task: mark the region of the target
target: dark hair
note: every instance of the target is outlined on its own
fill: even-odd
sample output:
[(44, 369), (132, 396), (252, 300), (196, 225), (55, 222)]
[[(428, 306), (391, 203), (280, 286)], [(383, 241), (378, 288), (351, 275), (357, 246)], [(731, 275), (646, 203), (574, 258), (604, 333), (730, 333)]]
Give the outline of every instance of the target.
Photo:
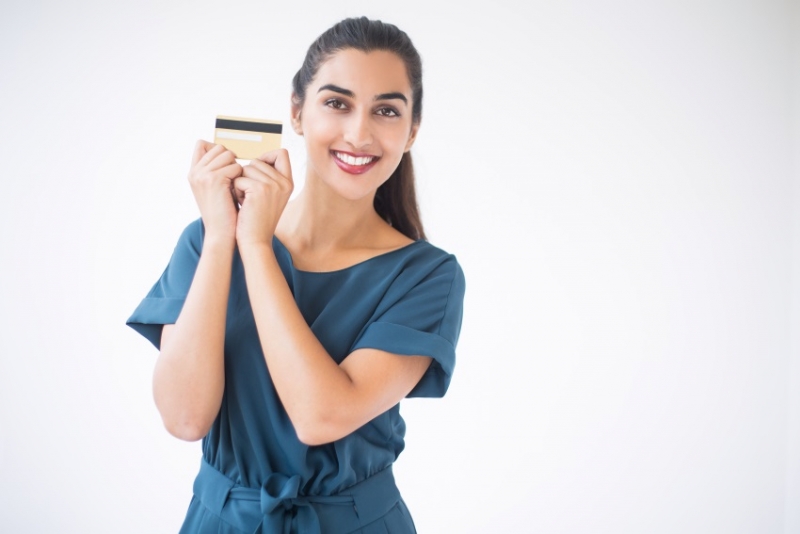
[[(302, 106), (306, 96), (306, 89), (323, 63), (337, 52), (346, 49), (356, 49), (364, 52), (377, 51), (389, 51), (400, 57), (404, 62), (412, 91), (412, 123), (417, 124), (421, 121), (422, 103), (422, 72), (421, 59), (407, 34), (392, 24), (361, 17), (342, 20), (319, 36), (309, 48), (302, 66), (293, 79), (292, 85), (297, 104)], [(410, 152), (406, 152), (390, 178), (379, 187), (374, 197), (374, 208), (379, 215), (401, 233), (412, 239), (426, 239), (420, 217), (414, 183), (414, 172)]]

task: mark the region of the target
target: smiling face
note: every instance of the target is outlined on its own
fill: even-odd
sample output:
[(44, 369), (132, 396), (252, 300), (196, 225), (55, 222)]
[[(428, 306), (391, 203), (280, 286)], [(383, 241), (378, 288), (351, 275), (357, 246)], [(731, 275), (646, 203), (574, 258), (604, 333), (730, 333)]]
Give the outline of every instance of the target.
[(403, 154), (412, 147), (419, 124), (412, 121), (412, 92), (403, 60), (394, 53), (386, 51), (372, 51), (367, 53), (354, 49), (345, 49), (338, 52), (322, 64), (306, 90), (305, 100), (302, 104), (292, 103), (292, 124), (296, 132), (305, 137), (308, 156), (308, 180), (321, 180), (343, 197), (354, 200), (373, 195), (379, 186), (388, 179), (399, 164)]

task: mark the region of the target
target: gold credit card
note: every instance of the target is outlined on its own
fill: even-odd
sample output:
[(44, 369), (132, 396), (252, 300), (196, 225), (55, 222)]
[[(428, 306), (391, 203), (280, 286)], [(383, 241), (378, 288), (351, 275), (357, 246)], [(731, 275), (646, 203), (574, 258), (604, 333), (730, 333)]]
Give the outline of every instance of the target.
[(280, 148), (281, 144), (282, 123), (278, 121), (235, 117), (223, 116), (217, 116), (216, 121), (214, 142), (224, 146), (235, 154), (237, 158), (251, 160), (257, 158), (266, 152)]

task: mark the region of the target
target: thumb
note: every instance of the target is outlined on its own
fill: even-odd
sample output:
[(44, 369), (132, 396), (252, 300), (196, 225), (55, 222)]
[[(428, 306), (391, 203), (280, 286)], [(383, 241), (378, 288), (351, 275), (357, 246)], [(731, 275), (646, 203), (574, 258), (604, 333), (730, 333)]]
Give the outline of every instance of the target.
[(209, 143), (201, 139), (196, 142), (192, 158), (191, 166), (194, 167), (206, 153), (210, 148), (215, 145), (213, 143)]
[(286, 177), (292, 182), (292, 177), (291, 166), (288, 151), (282, 148), (277, 151), (274, 165), (275, 169), (281, 174)]
[(231, 185), (231, 190), (239, 205), (243, 205), (246, 197), (246, 191), (249, 185), (248, 179), (242, 176), (240, 176), (233, 179)]
[(258, 159), (272, 166), (282, 175), (289, 179), (289, 181), (293, 181), (292, 179), (291, 166), (288, 151), (283, 148), (270, 151), (263, 154), (256, 159)]

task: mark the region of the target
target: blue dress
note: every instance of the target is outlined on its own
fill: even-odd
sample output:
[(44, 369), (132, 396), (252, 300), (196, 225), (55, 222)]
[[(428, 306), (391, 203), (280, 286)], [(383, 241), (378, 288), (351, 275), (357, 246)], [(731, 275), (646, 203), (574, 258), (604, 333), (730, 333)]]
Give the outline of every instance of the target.
[[(272, 383), (259, 340), (246, 288), (242, 261), (237, 250), (233, 259), (224, 348), (225, 386), (220, 411), (208, 434), (202, 440), (203, 459), (181, 533), (323, 532), (328, 533), (414, 533), (413, 521), (392, 479), (391, 466), (404, 447), (405, 425), (397, 405), (341, 439), (321, 446), (306, 446), (299, 439)], [(440, 397), (446, 393), (454, 368), (455, 349), (461, 328), (465, 280), (457, 258), (422, 239), (339, 271), (309, 272), (296, 269), (286, 247), (274, 237), (273, 250), (302, 315), (327, 352), (338, 363), (357, 348), (373, 348), (403, 355), (426, 355), (434, 361), (409, 396)], [(201, 254), (204, 229), (200, 218), (186, 226), (162, 275), (126, 322), (159, 349), (162, 326), (177, 321)]]

